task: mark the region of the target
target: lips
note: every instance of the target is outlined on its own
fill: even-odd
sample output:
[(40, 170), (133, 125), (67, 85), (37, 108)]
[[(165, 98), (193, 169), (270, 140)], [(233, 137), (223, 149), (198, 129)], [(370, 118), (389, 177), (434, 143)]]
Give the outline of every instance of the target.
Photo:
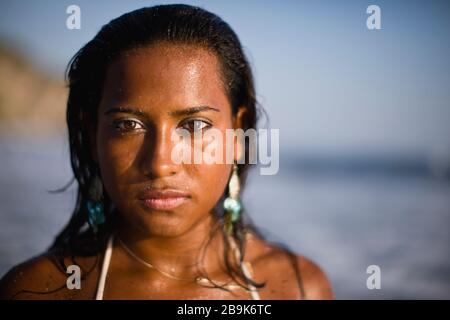
[(190, 195), (186, 192), (174, 189), (157, 189), (159, 190), (152, 189), (154, 190), (146, 190), (140, 193), (138, 198), (141, 203), (146, 209), (155, 210), (172, 210), (180, 206), (190, 199)]

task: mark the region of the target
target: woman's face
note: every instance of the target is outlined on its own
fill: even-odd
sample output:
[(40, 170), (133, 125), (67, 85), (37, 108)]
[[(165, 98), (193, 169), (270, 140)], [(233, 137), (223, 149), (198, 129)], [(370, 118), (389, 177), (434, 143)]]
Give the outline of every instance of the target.
[[(225, 130), (233, 127), (233, 119), (230, 105), (222, 81), (217, 57), (205, 49), (187, 45), (158, 44), (149, 47), (141, 48), (126, 52), (112, 62), (108, 67), (98, 114), (95, 150), (105, 188), (125, 223), (139, 229), (145, 234), (171, 237), (181, 235), (209, 215), (224, 191), (228, 180), (231, 168), (230, 164), (177, 164), (171, 159), (172, 150), (176, 142), (170, 138), (176, 128), (184, 128), (191, 132), (202, 130), (204, 132), (213, 128), (220, 130), (225, 138)], [(167, 194), (166, 189), (175, 191)], [(207, 142), (203, 142), (203, 150)]]

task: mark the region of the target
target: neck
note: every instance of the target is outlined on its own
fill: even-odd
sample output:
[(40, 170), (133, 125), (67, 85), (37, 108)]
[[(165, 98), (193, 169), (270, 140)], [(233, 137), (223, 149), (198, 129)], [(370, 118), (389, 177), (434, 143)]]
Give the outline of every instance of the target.
[[(122, 222), (118, 225), (122, 226), (115, 229), (115, 234), (131, 252), (144, 261), (152, 265), (159, 270), (178, 278), (194, 279), (201, 275), (201, 270), (207, 270), (208, 272), (220, 270), (223, 259), (223, 235), (222, 230), (215, 229), (220, 227), (217, 218), (210, 214), (185, 233), (176, 237), (168, 237), (149, 235), (145, 235)], [(210, 234), (213, 230), (217, 231), (212, 234)], [(133, 263), (141, 263), (137, 261)]]

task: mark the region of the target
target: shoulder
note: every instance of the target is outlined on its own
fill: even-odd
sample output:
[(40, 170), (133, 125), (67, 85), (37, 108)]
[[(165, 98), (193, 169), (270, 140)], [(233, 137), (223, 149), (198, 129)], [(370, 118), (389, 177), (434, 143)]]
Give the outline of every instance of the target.
[(332, 287), (327, 275), (321, 267), (315, 262), (304, 256), (298, 255), (296, 258), (299, 270), (300, 270), (304, 287), (306, 298), (315, 300), (324, 299), (335, 299), (332, 291)]
[(319, 264), (308, 258), (302, 255), (298, 255), (286, 249), (268, 242), (257, 237), (252, 237), (248, 244), (252, 243), (253, 249), (252, 257), (249, 257), (255, 270), (255, 276), (259, 276), (257, 280), (267, 281), (267, 289), (264, 291), (277, 299), (308, 299), (312, 300), (329, 299), (334, 299), (331, 284), (326, 274)]
[(0, 281), (0, 299), (18, 299), (30, 297), (35, 292), (45, 292), (56, 282), (62, 278), (62, 272), (57, 269), (52, 260), (46, 253), (24, 262), (12, 268)]
[[(0, 283), (0, 299), (6, 300), (15, 299), (67, 299), (74, 296), (76, 292), (67, 289), (67, 282), (68, 276), (66, 266), (70, 265), (68, 256), (59, 261), (57, 256), (49, 253), (45, 253), (24, 262), (14, 267), (1, 278)], [(81, 269), (92, 263), (92, 259), (83, 258), (76, 260)]]

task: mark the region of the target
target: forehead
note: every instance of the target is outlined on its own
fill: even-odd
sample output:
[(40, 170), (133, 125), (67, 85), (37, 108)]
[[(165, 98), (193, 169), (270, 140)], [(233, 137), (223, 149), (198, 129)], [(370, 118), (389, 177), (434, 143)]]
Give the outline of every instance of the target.
[(222, 82), (219, 64), (216, 55), (205, 49), (191, 45), (159, 44), (124, 52), (108, 66), (103, 90), (101, 107), (106, 108), (120, 104), (129, 104), (144, 109), (152, 109), (157, 110), (161, 107), (168, 111), (182, 107), (188, 107), (198, 105), (212, 105), (217, 108), (231, 108)]

